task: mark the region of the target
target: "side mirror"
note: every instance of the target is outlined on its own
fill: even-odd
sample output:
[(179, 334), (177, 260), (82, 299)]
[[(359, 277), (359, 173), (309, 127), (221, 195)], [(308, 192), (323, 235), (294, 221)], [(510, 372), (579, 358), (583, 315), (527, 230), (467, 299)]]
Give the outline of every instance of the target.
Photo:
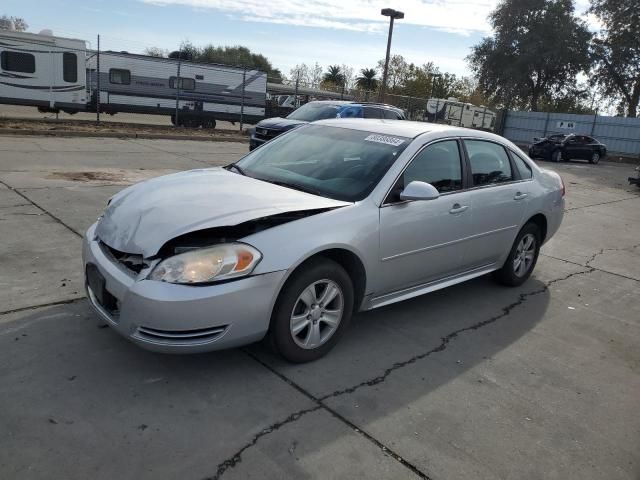
[(440, 195), (437, 189), (432, 185), (428, 183), (420, 181), (411, 181), (400, 194), (400, 200), (432, 200), (437, 199)]

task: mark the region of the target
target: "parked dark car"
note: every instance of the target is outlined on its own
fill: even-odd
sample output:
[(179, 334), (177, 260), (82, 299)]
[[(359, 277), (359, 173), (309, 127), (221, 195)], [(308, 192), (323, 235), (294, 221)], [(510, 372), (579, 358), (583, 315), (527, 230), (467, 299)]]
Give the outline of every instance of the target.
[(391, 105), (372, 103), (359, 103), (348, 101), (312, 101), (300, 107), (284, 118), (279, 117), (266, 119), (259, 122), (251, 132), (250, 143), (250, 151), (284, 132), (301, 125), (320, 120), (335, 118), (367, 118), (401, 120), (406, 120), (404, 112), (400, 109)]
[(534, 138), (534, 142), (529, 148), (529, 156), (532, 158), (543, 158), (554, 162), (567, 161), (573, 159), (583, 159), (588, 161), (593, 164), (597, 164), (607, 153), (606, 146), (592, 137), (584, 135), (572, 134), (557, 134), (542, 138)]

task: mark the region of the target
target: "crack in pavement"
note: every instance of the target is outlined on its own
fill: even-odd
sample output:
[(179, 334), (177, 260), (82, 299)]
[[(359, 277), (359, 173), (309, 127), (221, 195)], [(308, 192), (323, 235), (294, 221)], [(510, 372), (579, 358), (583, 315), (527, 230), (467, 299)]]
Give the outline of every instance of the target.
[(599, 256), (606, 252), (621, 251), (625, 251), (625, 250), (629, 251), (640, 247), (640, 243), (627, 247), (605, 248), (600, 249), (599, 251), (595, 253), (585, 262), (585, 266), (590, 267), (592, 262)]
[(62, 305), (71, 304), (85, 299), (87, 297), (83, 296), (81, 297), (76, 297), (69, 299), (62, 300), (51, 302), (45, 304), (41, 304), (17, 308), (9, 310), (4, 311), (0, 311), (0, 316), (15, 313), (31, 310), (43, 308), (51, 306), (55, 306)]
[(254, 446), (258, 441), (262, 437), (278, 430), (282, 427), (297, 420), (304, 415), (318, 410), (322, 408), (319, 404), (315, 406), (295, 412), (283, 420), (270, 425), (259, 432), (246, 444), (231, 457), (219, 464), (215, 475), (211, 477), (206, 477), (205, 480), (217, 480), (230, 468), (232, 468), (242, 461), (242, 453), (246, 450)]
[(233, 468), (242, 461), (242, 454), (257, 443), (260, 438), (277, 430), (282, 426), (296, 421), (308, 413), (322, 409), (326, 411), (334, 417), (368, 440), (421, 478), (427, 480), (432, 480), (430, 477), (400, 455), (389, 448), (381, 442), (326, 404), (325, 401), (329, 399), (352, 393), (361, 388), (377, 385), (384, 382), (392, 373), (436, 353), (444, 351), (450, 343), (462, 333), (473, 331), (494, 323), (510, 314), (517, 307), (523, 304), (531, 297), (547, 292), (553, 284), (564, 281), (576, 276), (592, 273), (598, 269), (589, 266), (586, 270), (571, 273), (563, 277), (548, 281), (542, 288), (529, 292), (521, 293), (516, 301), (502, 308), (502, 312), (490, 318), (460, 329), (456, 330), (441, 338), (440, 344), (426, 352), (414, 356), (404, 361), (395, 363), (378, 376), (350, 387), (332, 392), (321, 397), (317, 397), (309, 392), (292, 380), (247, 350), (243, 350), (246, 354), (290, 386), (314, 402), (317, 406), (307, 409), (298, 411), (288, 417), (283, 421), (274, 423), (261, 431), (231, 457), (219, 464), (215, 475), (206, 480), (219, 480), (229, 468)]
[(565, 209), (565, 213), (568, 212), (591, 207), (596, 206), (604, 205), (621, 202), (629, 200), (638, 199), (640, 199), (639, 195), (634, 195), (636, 196), (628, 197), (621, 199), (604, 202), (593, 204), (583, 206), (573, 207)]
[(55, 221), (82, 239), (84, 235), (78, 232), (66, 223), (61, 219), (50, 212), (35, 202), (28, 197), (17, 189), (0, 179), (0, 184), (4, 185), (7, 188), (27, 201), (31, 204), (39, 209)]
[[(618, 273), (613, 272), (589, 265), (588, 267), (592, 268), (596, 271), (602, 272), (611, 275), (615, 276), (629, 280), (640, 282), (640, 279), (639, 279)], [(578, 266), (585, 267), (586, 265), (581, 263), (561, 258), (546, 254), (540, 253), (540, 255), (549, 258), (560, 261), (566, 263)]]
[(426, 352), (414, 356), (406, 360), (399, 362), (388, 368), (380, 375), (350, 387), (330, 393), (320, 398), (321, 401), (352, 393), (361, 388), (373, 386), (384, 382), (393, 372), (406, 366), (414, 363), (431, 355), (445, 350), (450, 342), (463, 333), (477, 330), (493, 323), (507, 316), (517, 307), (525, 303), (528, 298), (547, 292), (550, 286), (558, 282), (567, 280), (575, 276), (585, 274), (591, 273), (596, 270), (590, 266), (588, 269), (572, 273), (558, 279), (555, 279), (545, 283), (543, 287), (535, 291), (519, 294), (519, 299), (502, 308), (502, 312), (488, 319), (481, 321), (469, 326), (458, 329), (441, 338), (440, 344)]
[[(243, 351), (251, 358), (275, 375), (290, 386), (315, 403), (318, 409), (322, 409), (341, 422), (345, 424), (355, 432), (369, 441), (379, 448), (387, 455), (388, 455), (415, 474), (420, 478), (424, 480), (432, 480), (430, 477), (400, 455), (368, 433), (354, 424), (322, 401), (289, 378), (262, 360), (254, 354), (244, 349)], [(221, 477), (214, 477), (215, 480)]]

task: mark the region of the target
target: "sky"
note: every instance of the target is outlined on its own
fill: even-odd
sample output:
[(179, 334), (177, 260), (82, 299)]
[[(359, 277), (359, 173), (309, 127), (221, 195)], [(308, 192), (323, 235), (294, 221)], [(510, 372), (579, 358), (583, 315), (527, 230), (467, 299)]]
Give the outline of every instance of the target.
[[(463, 75), (470, 75), (465, 59), (473, 45), (492, 32), (486, 18), (499, 0), (200, 0), (3, 0), (0, 14), (25, 18), (32, 32), (50, 29), (56, 35), (88, 40), (90, 48), (95, 48), (97, 34), (101, 34), (101, 48), (139, 53), (152, 46), (175, 51), (184, 40), (197, 45), (243, 45), (265, 56), (286, 75), (296, 64), (317, 62), (324, 67), (330, 64), (346, 64), (358, 71), (362, 68), (374, 67), (385, 56), (389, 19), (380, 15), (381, 8), (393, 8), (405, 12), (405, 19), (396, 21), (393, 35), (392, 54), (401, 54), (410, 62), (421, 64), (432, 61), (443, 71)], [(577, 12), (584, 12), (588, 0), (577, 0)]]

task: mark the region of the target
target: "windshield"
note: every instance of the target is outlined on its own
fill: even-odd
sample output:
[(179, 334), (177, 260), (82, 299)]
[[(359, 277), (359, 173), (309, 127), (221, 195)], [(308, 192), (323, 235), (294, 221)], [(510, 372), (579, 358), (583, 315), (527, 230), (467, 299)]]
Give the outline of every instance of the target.
[(318, 125), (308, 125), (291, 131), (278, 137), (247, 155), (237, 163), (240, 172), (252, 177), (330, 198), (347, 201), (358, 201), (366, 197), (409, 143), (410, 139), (403, 137), (381, 135), (370, 132)]
[(286, 117), (289, 119), (310, 122), (325, 119), (336, 118), (340, 108), (340, 105), (321, 103), (308, 103), (299, 108)]

